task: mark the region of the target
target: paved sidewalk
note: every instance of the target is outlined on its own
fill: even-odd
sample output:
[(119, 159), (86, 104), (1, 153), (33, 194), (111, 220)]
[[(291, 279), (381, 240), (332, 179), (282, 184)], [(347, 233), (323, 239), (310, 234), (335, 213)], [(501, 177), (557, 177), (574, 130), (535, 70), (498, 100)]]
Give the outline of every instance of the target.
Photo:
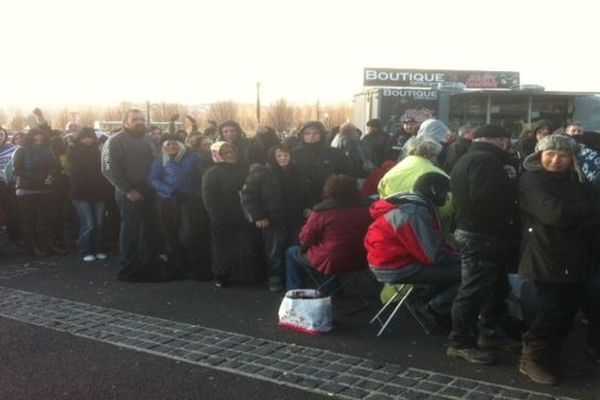
[[(16, 260), (0, 267), (0, 316), (57, 332), (133, 351), (252, 379), (323, 395), (349, 399), (436, 399), (527, 400), (567, 398), (596, 399), (600, 386), (598, 378), (586, 378), (554, 389), (532, 384), (516, 372), (516, 356), (499, 367), (478, 367), (444, 357), (445, 338), (424, 335), (411, 318), (401, 318), (385, 338), (375, 339), (375, 329), (366, 323), (376, 306), (359, 315), (338, 317), (337, 330), (330, 335), (314, 338), (278, 328), (274, 316), (280, 297), (254, 285), (215, 290), (209, 283), (175, 282), (164, 284), (128, 284), (114, 281), (114, 267), (109, 264), (80, 265), (74, 257), (57, 257), (41, 260)], [(198, 322), (197, 314), (204, 314), (203, 323)], [(176, 303), (178, 308), (165, 307), (165, 298), (168, 306)]]

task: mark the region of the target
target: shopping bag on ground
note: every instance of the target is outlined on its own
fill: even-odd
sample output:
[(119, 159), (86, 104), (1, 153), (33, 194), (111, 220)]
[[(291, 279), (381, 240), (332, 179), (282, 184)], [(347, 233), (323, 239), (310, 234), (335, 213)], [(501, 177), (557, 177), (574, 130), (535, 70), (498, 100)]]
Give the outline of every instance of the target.
[(329, 332), (333, 327), (332, 303), (331, 298), (314, 289), (298, 289), (286, 292), (279, 309), (279, 326), (287, 328), (303, 333), (314, 335), (318, 335), (322, 333)]

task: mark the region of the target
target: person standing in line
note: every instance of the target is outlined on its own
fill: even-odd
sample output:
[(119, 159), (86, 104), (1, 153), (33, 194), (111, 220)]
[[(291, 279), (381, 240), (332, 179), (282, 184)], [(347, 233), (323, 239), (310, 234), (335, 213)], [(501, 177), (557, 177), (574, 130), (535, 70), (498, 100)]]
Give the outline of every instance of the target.
[(223, 288), (235, 280), (242, 280), (256, 277), (256, 259), (254, 251), (252, 225), (247, 221), (240, 203), (240, 193), (247, 175), (247, 169), (238, 164), (235, 146), (228, 142), (218, 141), (211, 146), (212, 157), (215, 164), (204, 173), (202, 180), (202, 197), (210, 220), (212, 268), (216, 288)]
[(284, 290), (285, 275), (284, 260), (284, 254), (286, 247), (297, 242), (297, 237), (302, 225), (302, 195), (299, 190), (297, 175), (291, 161), (290, 150), (281, 144), (272, 148), (269, 152), (269, 160), (266, 166), (254, 164), (251, 168), (241, 193), (242, 206), (249, 220), (260, 230), (267, 270), (268, 286), (270, 291), (277, 292)]
[(473, 142), (467, 153), (456, 164), (451, 175), (451, 183), (457, 226), (454, 236), (461, 256), (462, 281), (452, 307), (452, 328), (449, 338), (450, 343), (447, 352), (448, 357), (461, 358), (471, 363), (489, 364), (496, 361), (490, 349), (505, 349), (513, 347), (518, 343), (502, 333), (499, 323), (506, 311), (505, 300), (510, 291), (507, 271), (511, 269), (512, 239), (518, 232), (518, 211), (516, 203), (516, 170), (508, 164), (509, 133), (498, 125), (485, 125), (475, 130)]
[(333, 174), (341, 174), (353, 176), (352, 168), (348, 159), (341, 150), (333, 148), (327, 145), (326, 138), (326, 130), (323, 124), (318, 121), (310, 121), (303, 125), (299, 130), (297, 134), (301, 144), (292, 150), (292, 159), (298, 171), (301, 181), (302, 189), (306, 195), (307, 203), (307, 210), (322, 200), (323, 188), (327, 178)]
[(461, 157), (467, 152), (470, 145), (471, 144), (476, 127), (469, 124), (467, 124), (460, 126), (457, 133), (458, 139), (448, 145), (446, 156), (443, 168), (447, 173), (451, 173), (453, 168)]
[[(576, 160), (579, 145), (568, 136), (553, 134), (540, 140), (536, 146), (535, 152), (524, 161), (525, 173), (519, 178), (519, 202), (523, 223), (523, 249), (518, 272), (523, 277), (534, 281), (540, 307), (523, 337), (523, 345), (519, 371), (536, 383), (552, 385), (559, 382), (561, 375), (570, 375), (577, 372), (567, 366), (561, 358), (562, 347), (572, 327), (575, 315), (581, 306), (593, 261), (593, 245), (600, 222), (600, 207), (590, 184), (584, 182)], [(593, 346), (598, 341), (598, 337), (590, 337), (587, 343)]]
[(22, 220), (23, 239), (27, 250), (37, 256), (46, 256), (49, 250), (58, 254), (60, 249), (55, 249), (51, 243), (50, 232), (52, 225), (52, 215), (57, 211), (53, 209), (53, 185), (57, 177), (59, 168), (57, 160), (49, 145), (48, 137), (50, 129), (43, 116), (41, 110), (35, 108), (34, 113), (38, 126), (32, 129), (26, 134), (23, 146), (18, 148), (12, 156), (12, 172), (16, 180), (16, 194)]
[(148, 179), (149, 185), (156, 191), (158, 214), (168, 259), (177, 276), (181, 278), (196, 278), (200, 279), (208, 277), (208, 271), (203, 271), (202, 255), (199, 251), (203, 248), (198, 245), (199, 231), (200, 226), (197, 213), (197, 204), (200, 193), (200, 184), (198, 167), (199, 158), (195, 152), (186, 148), (179, 135), (173, 134), (163, 135), (161, 149), (161, 155), (152, 162)]
[(103, 230), (105, 215), (105, 206), (112, 192), (110, 184), (102, 174), (100, 160), (100, 151), (96, 134), (92, 127), (82, 127), (76, 135), (74, 145), (67, 148), (69, 187), (69, 196), (78, 215), (80, 224), (78, 243), (79, 250), (84, 262), (91, 262), (97, 260), (103, 260), (107, 259)]
[(126, 112), (123, 122), (123, 129), (109, 138), (103, 147), (101, 157), (102, 172), (115, 188), (115, 198), (120, 214), (121, 226), (119, 240), (119, 264), (121, 268), (118, 274), (118, 279), (131, 282), (140, 281), (163, 281), (168, 279), (168, 273), (162, 270), (158, 255), (158, 248), (159, 238), (153, 193), (147, 182), (150, 166), (154, 158), (152, 144), (146, 133), (145, 117), (141, 110), (132, 109)]

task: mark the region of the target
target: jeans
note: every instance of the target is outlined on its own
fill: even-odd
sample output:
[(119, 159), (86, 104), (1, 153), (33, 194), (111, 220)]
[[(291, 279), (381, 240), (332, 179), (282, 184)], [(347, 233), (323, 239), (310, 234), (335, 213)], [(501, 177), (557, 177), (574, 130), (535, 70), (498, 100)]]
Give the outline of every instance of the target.
[(286, 265), (286, 286), (288, 290), (303, 288), (305, 287), (305, 268), (312, 268), (309, 261), (307, 260), (302, 251), (300, 246), (291, 246), (285, 251)]
[(511, 249), (510, 240), (500, 236), (474, 233), (461, 230), (457, 230), (454, 235), (461, 255), (461, 283), (456, 297), (452, 307), (452, 330), (449, 337), (451, 347), (458, 348), (475, 347), (478, 329), (477, 324), (479, 319), (479, 330), (487, 332), (493, 332), (497, 324), (505, 313), (506, 307), (504, 302), (510, 291), (507, 272), (511, 258), (509, 253)]
[(267, 267), (267, 274), (269, 282), (274, 283), (279, 283), (283, 281), (283, 277), (285, 272), (284, 267), (284, 255), (288, 237), (288, 233), (286, 227), (282, 225), (272, 225), (262, 231), (263, 244)]
[(105, 206), (105, 201), (100, 201), (71, 200), (78, 216), (80, 224), (79, 235), (79, 249), (82, 256), (93, 255), (104, 251), (103, 229)]
[(331, 293), (336, 291), (341, 285), (335, 276), (332, 280), (328, 280), (330, 277), (325, 276), (315, 269), (308, 259), (300, 246), (296, 245), (288, 247), (285, 253), (286, 259), (286, 286), (287, 290), (307, 288), (307, 279), (309, 274), (319, 281), (323, 282), (328, 281), (327, 284), (323, 285), (321, 289), (326, 293)]
[(115, 196), (120, 215), (121, 224), (119, 242), (119, 264), (121, 268), (118, 275), (119, 279), (134, 280), (160, 274), (160, 267), (158, 261), (158, 254), (159, 232), (153, 198), (147, 199), (139, 202), (131, 202), (123, 192), (116, 191)]

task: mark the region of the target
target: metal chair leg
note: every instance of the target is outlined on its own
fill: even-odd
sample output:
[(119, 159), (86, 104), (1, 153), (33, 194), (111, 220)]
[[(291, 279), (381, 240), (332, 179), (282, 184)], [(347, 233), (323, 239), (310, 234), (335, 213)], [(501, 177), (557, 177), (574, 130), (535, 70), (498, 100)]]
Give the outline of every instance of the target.
[[(409, 297), (413, 290), (412, 286), (410, 287), (398, 302), (396, 306), (383, 324), (379, 317), (396, 298), (400, 296), (402, 291), (406, 285), (402, 285), (399, 289), (395, 285), (395, 293), (369, 323), (373, 323), (376, 319), (382, 326), (378, 333), (377, 332), (377, 337), (380, 337), (397, 313), (408, 297)], [(411, 309), (411, 314), (415, 315), (414, 314)], [(421, 324), (420, 320), (417, 321)]]

